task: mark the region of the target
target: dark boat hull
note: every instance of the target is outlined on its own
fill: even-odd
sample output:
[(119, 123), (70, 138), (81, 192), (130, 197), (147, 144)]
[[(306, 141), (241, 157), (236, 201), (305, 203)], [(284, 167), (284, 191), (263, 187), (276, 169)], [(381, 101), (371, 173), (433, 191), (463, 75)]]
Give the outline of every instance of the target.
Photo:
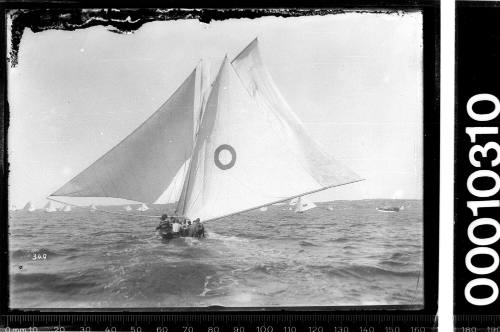
[(160, 230), (159, 233), (162, 238), (168, 240), (176, 238), (185, 237), (199, 238), (204, 237), (204, 234), (193, 234), (195, 233), (188, 234), (191, 233), (187, 231), (183, 231), (175, 233), (171, 231)]

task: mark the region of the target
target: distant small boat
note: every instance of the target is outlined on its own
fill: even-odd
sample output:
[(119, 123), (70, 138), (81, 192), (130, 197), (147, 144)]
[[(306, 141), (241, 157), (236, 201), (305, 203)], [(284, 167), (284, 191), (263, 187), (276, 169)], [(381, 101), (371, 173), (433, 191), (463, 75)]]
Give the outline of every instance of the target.
[(35, 211), (35, 208), (31, 201), (30, 201), (24, 206), (23, 211), (31, 212)]
[(137, 210), (137, 211), (141, 211), (141, 212), (145, 211), (149, 209), (146, 204), (143, 203)]
[(56, 212), (57, 210), (52, 201), (48, 202), (44, 207), (44, 211), (47, 212)]
[(91, 206), (90, 204), (89, 210), (92, 212), (96, 211), (97, 209), (95, 205), (93, 203)]
[(326, 208), (330, 211), (333, 211), (335, 209), (331, 206), (329, 206)]
[(71, 206), (69, 205), (65, 205), (61, 210), (61, 211), (66, 212), (70, 212), (71, 210)]
[(404, 206), (399, 206), (401, 207), (377, 207), (376, 210), (380, 212), (388, 212), (390, 213), (399, 212), (403, 210), (404, 210)]
[(268, 209), (268, 208), (266, 205), (265, 207), (261, 207), (259, 210), (262, 212), (266, 212)]
[(125, 210), (126, 211), (130, 211), (133, 209), (128, 205), (124, 208)]
[(295, 206), (295, 212), (297, 213), (301, 213), (314, 208), (316, 207), (316, 204), (304, 197), (299, 197), (299, 198)]

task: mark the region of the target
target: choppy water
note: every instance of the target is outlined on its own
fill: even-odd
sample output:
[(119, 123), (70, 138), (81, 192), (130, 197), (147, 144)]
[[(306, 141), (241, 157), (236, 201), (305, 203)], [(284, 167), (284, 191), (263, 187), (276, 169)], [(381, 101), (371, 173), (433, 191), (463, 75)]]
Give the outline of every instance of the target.
[[(14, 308), (156, 307), (203, 306), (318, 306), (423, 304), (423, 260), (422, 201), (406, 201), (407, 209), (397, 213), (383, 213), (376, 211), (375, 207), (386, 204), (398, 206), (405, 201), (392, 201), (362, 200), (319, 204), (318, 208), (299, 214), (287, 210), (288, 206), (271, 206), (267, 212), (253, 211), (206, 224), (207, 238), (200, 240), (188, 238), (167, 242), (154, 233), (158, 220), (84, 211), (46, 213), (13, 211), (10, 216), (10, 306)], [(158, 215), (165, 207), (157, 206), (144, 213)], [(34, 252), (41, 258), (34, 260)]]

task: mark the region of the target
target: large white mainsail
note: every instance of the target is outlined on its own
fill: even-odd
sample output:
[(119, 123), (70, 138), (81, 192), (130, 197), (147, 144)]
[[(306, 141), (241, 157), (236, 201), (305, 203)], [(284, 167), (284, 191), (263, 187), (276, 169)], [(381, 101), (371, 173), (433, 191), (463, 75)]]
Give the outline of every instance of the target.
[[(296, 128), (291, 128), (295, 123), (281, 114), (290, 110), (275, 110), (272, 105), (262, 97), (256, 98), (256, 94), (250, 94), (239, 75), (226, 57), (213, 84), (203, 115), (189, 170), (181, 197), (177, 207), (177, 212), (189, 218), (199, 218), (203, 221), (214, 219), (267, 205), (327, 188), (361, 180), (356, 174), (337, 163), (324, 165), (330, 160), (318, 160), (305, 150), (304, 144), (299, 144), (302, 132)], [(323, 177), (324, 168), (328, 168), (332, 174), (327, 178)], [(315, 149), (314, 144), (307, 149)], [(254, 69), (248, 68), (241, 71)]]
[(154, 203), (161, 197), (181, 168), (189, 158), (192, 152), (196, 120), (199, 116), (199, 110), (195, 110), (197, 70), (196, 68), (166, 102), (149, 118), (131, 134), (90, 166), (48, 197), (57, 200), (57, 196), (68, 197), (103, 197), (122, 198), (139, 202)]

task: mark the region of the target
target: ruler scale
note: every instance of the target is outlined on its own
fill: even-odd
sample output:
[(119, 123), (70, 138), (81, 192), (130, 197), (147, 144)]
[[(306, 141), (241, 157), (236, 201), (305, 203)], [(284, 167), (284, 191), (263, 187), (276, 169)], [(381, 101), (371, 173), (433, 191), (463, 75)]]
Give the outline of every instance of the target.
[(147, 331), (170, 332), (348, 332), (352, 331), (363, 332), (401, 332), (405, 331), (416, 332), (437, 331), (437, 318), (433, 315), (420, 315), (416, 314), (400, 315), (393, 315), (383, 314), (379, 315), (347, 314), (343, 315), (331, 314), (320, 315), (316, 314), (267, 313), (263, 314), (212, 314), (203, 313), (149, 314), (85, 314), (75, 313), (62, 315), (52, 314), (19, 314), (5, 315), (1, 317), (0, 326), (1, 331), (11, 332), (32, 331), (99, 331), (114, 332), (121, 331), (140, 332)]

